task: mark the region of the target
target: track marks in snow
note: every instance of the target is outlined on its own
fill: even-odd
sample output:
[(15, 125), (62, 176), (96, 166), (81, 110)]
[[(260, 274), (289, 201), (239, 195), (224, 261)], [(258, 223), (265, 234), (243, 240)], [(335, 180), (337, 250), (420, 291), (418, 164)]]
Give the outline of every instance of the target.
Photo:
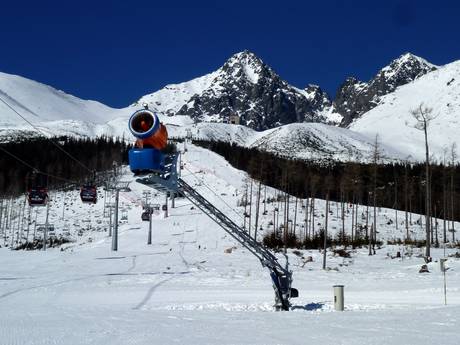
[(145, 296), (133, 309), (136, 310), (138, 310), (145, 306), (151, 298), (156, 290), (162, 285), (175, 278), (176, 275), (174, 275), (170, 277), (161, 281), (149, 288), (146, 295)]

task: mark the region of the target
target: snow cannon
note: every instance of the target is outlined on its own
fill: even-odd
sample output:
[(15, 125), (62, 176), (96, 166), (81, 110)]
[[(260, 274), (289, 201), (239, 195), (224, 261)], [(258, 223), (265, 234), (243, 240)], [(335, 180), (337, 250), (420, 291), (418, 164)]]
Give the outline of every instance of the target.
[(160, 121), (157, 115), (148, 109), (143, 109), (135, 112), (129, 119), (129, 129), (133, 135), (137, 138), (135, 147), (129, 151), (129, 163), (131, 171), (137, 175), (152, 172), (160, 172), (164, 170), (164, 154), (160, 151), (165, 148), (167, 144), (168, 134), (165, 126)]

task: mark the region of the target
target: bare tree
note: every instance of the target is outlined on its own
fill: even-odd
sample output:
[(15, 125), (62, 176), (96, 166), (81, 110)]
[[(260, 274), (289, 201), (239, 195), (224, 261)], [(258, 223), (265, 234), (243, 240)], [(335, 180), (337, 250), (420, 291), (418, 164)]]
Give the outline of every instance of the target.
[(447, 219), (447, 174), (446, 161), (447, 147), (445, 147), (443, 151), (443, 176), (442, 180), (443, 190), (443, 204), (442, 208), (443, 218), (443, 243), (445, 244), (447, 241), (447, 223), (446, 225)]
[(430, 232), (431, 223), (430, 216), (431, 206), (430, 183), (430, 157), (429, 152), (428, 129), (429, 125), (437, 116), (433, 115), (433, 109), (426, 106), (421, 102), (418, 107), (410, 111), (411, 115), (412, 115), (416, 122), (413, 127), (418, 130), (423, 131), (425, 140), (425, 186), (426, 190), (425, 201), (425, 210), (426, 241), (426, 250), (425, 255), (427, 258), (431, 256), (430, 247), (431, 247), (430, 238)]
[(329, 191), (327, 191), (326, 198), (326, 213), (325, 218), (324, 233), (323, 252), (323, 270), (327, 269), (326, 268), (326, 262), (327, 254), (326, 256), (327, 246), (328, 226), (329, 205)]
[(252, 208), (252, 199), (253, 195), (252, 191), (253, 185), (253, 181), (254, 180), (250, 179), (250, 193), (249, 210), (249, 217), (248, 232), (250, 237), (251, 235), (251, 226)]
[(257, 240), (258, 227), (259, 223), (259, 213), (260, 205), (261, 187), (261, 181), (259, 180), (258, 188), (257, 192), (256, 209), (255, 221), (254, 232), (254, 239)]
[(407, 171), (408, 161), (407, 159), (404, 163), (404, 197), (405, 217), (406, 238), (406, 240), (410, 240), (409, 227), (408, 204), (409, 191), (408, 180), (408, 173)]
[[(294, 218), (294, 222), (292, 231), (295, 237), (296, 235), (296, 231), (297, 219), (298, 203), (298, 198), (296, 195), (295, 200), (295, 207)], [(298, 237), (299, 239), (300, 241), (300, 236)]]
[(452, 216), (451, 220), (452, 228), (451, 227), (452, 235), (452, 243), (455, 243), (455, 225), (454, 218), (455, 220), (454, 209), (454, 178), (456, 159), (457, 161), (456, 143), (454, 142), (451, 146), (450, 155), (451, 153), (451, 169), (450, 180), (450, 184), (451, 192), (450, 190), (451, 208), (451, 216)]
[(382, 153), (379, 140), (378, 134), (377, 134), (373, 143), (372, 148), (371, 156), (373, 171), (373, 179), (372, 186), (373, 190), (372, 194), (373, 200), (373, 225), (371, 226), (371, 230), (369, 236), (369, 256), (375, 254), (375, 245), (377, 229), (377, 214), (376, 210), (377, 206), (376, 204), (377, 190), (377, 176), (378, 164), (382, 157)]
[(331, 174), (330, 174), (326, 177), (325, 181), (326, 193), (326, 206), (325, 219), (324, 230), (323, 235), (324, 233), (323, 252), (323, 270), (327, 269), (326, 268), (326, 259), (327, 255), (326, 254), (327, 248), (328, 226), (328, 220), (329, 216), (330, 208), (329, 196), (331, 188), (333, 185), (333, 178)]

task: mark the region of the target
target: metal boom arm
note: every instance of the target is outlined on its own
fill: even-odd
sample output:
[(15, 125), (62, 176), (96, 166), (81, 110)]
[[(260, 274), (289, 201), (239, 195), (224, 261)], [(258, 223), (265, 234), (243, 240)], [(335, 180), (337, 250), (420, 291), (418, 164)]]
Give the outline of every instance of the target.
[(288, 262), (286, 256), (286, 267), (282, 266), (275, 255), (264, 246), (249, 235), (248, 233), (212, 204), (192, 187), (177, 176), (177, 155), (166, 166), (165, 172), (161, 174), (152, 174), (146, 177), (137, 179), (138, 182), (161, 191), (167, 191), (181, 193), (209, 217), (213, 220), (238, 242), (247, 249), (260, 260), (261, 264), (269, 269), (275, 293), (275, 308), (278, 310), (289, 310), (290, 306), (289, 298), (298, 296), (297, 289), (291, 288), (292, 280), (292, 273), (288, 268)]

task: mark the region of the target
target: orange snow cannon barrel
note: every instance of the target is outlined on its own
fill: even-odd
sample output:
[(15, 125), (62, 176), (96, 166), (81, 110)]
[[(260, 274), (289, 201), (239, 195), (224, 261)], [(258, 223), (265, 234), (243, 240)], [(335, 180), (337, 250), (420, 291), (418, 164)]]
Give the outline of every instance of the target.
[(131, 132), (137, 139), (136, 146), (140, 148), (153, 148), (159, 150), (161, 150), (165, 148), (167, 144), (168, 134), (166, 128), (159, 120), (158, 115), (147, 109), (143, 109), (135, 112), (131, 117), (129, 121), (129, 128)]

